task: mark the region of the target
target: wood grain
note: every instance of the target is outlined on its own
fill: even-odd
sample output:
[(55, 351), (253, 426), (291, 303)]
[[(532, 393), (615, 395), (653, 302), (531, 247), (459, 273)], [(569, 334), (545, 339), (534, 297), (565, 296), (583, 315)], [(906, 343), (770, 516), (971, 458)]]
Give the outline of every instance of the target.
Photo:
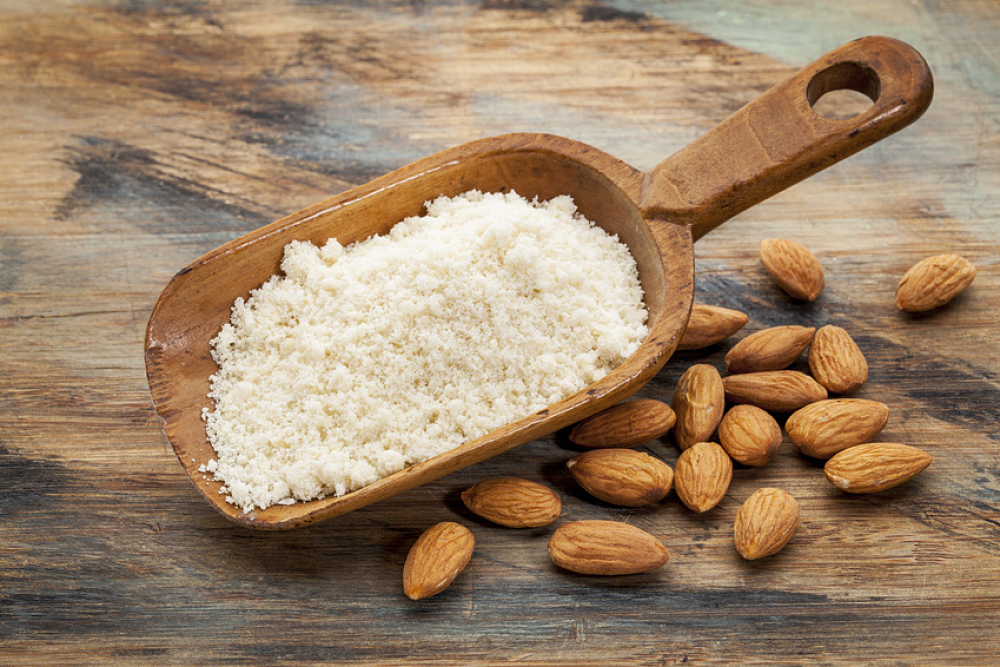
[[(993, 665), (1000, 648), (994, 629), (1000, 613), (1000, 343), (997, 334), (1000, 168), (997, 14), (986, 0), (936, 4), (883, 0), (822, 5), (760, 0), (739, 11), (722, 2), (488, 0), (482, 3), (128, 2), (43, 2), (0, 8), (0, 514), (0, 665), (156, 664), (527, 664), (702, 665)], [(892, 412), (880, 439), (917, 445), (936, 457), (931, 467), (903, 486), (869, 497), (848, 497), (827, 484), (817, 463), (801, 457), (787, 439), (767, 467), (736, 469), (729, 495), (706, 516), (693, 516), (671, 495), (654, 507), (626, 511), (595, 503), (573, 483), (563, 462), (576, 453), (558, 433), (377, 504), (302, 530), (264, 534), (237, 527), (216, 514), (192, 487), (167, 442), (145, 386), (142, 333), (157, 296), (177, 270), (223, 242), (428, 155), (474, 139), (514, 131), (547, 132), (588, 143), (645, 172), (813, 58), (851, 38), (881, 32), (914, 44), (928, 59), (937, 85), (936, 101), (916, 125), (753, 208), (702, 238), (696, 247), (696, 300), (746, 311), (751, 321), (738, 337), (772, 325), (844, 326), (867, 355), (871, 376), (856, 396), (882, 401)], [(649, 531), (670, 548), (671, 562), (655, 573), (605, 580), (559, 572), (545, 555), (550, 528), (513, 531), (485, 523), (463, 509), (460, 490), (497, 474), (522, 476), (551, 485), (563, 497), (563, 519), (621, 519)], [(443, 520), (459, 521), (476, 533), (477, 552), (460, 578), (440, 596), (415, 604), (402, 594), (402, 568), (408, 549), (424, 529)], [(775, 557), (748, 564), (734, 550), (731, 525), (740, 503), (762, 486), (781, 486), (798, 498), (803, 522), (790, 544)], [(898, 313), (892, 300), (897, 280), (917, 259), (944, 251), (959, 252), (980, 268), (973, 286), (948, 306), (920, 317)], [(827, 289), (813, 305), (793, 304), (766, 278), (755, 252), (762, 238), (789, 237), (812, 249), (825, 268)], [(701, 352), (678, 352), (640, 394), (669, 402), (677, 377), (693, 362), (723, 366), (729, 343)], [(643, 449), (673, 465), (679, 452), (668, 437)]]

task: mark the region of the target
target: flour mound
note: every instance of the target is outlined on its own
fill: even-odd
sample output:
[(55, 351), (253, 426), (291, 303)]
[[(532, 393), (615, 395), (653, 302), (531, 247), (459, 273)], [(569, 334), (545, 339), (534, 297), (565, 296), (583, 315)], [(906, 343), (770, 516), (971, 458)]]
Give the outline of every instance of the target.
[(624, 244), (578, 214), (571, 198), (563, 196), (545, 202), (529, 201), (515, 194), (487, 194), (471, 191), (453, 198), (442, 197), (426, 204), (426, 214), (397, 223), (388, 234), (343, 247), (333, 238), (321, 247), (296, 241), (287, 245), (279, 274), (233, 305), (231, 318), (211, 344), (219, 368), (211, 383), (212, 410), (205, 409), (206, 431), (218, 457), (202, 469), (223, 483), (228, 502), (247, 510), (348, 493), (547, 407), (605, 376), (636, 350), (648, 331), (636, 265)]

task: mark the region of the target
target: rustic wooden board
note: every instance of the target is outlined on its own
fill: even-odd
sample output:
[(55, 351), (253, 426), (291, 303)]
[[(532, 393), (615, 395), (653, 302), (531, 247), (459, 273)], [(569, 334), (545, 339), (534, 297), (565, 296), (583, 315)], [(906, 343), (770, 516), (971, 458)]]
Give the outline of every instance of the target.
[[(714, 2), (571, 2), (325, 3), (270, 0), (259, 3), (40, 2), (0, 7), (0, 529), (0, 664), (481, 664), (503, 662), (586, 664), (993, 665), (1000, 648), (995, 628), (1000, 616), (1000, 340), (995, 305), (1000, 302), (1000, 142), (999, 20), (990, 1), (916, 4), (900, 0), (848, 0), (831, 6), (760, 0), (741, 10)], [(235, 527), (202, 501), (177, 463), (152, 407), (143, 371), (143, 333), (153, 302), (171, 275), (200, 254), (269, 221), (451, 145), (509, 131), (547, 131), (591, 144), (646, 170), (801, 65), (852, 37), (879, 33), (900, 37), (924, 52), (937, 78), (936, 102), (917, 125), (730, 221), (697, 243), (698, 300), (748, 311), (748, 332), (776, 324), (839, 324), (852, 331), (868, 356), (872, 377), (859, 395), (884, 401), (893, 411), (882, 438), (921, 446), (936, 457), (931, 469), (903, 487), (872, 497), (844, 497), (786, 441), (773, 464), (761, 470), (739, 469), (727, 499), (706, 517), (694, 517), (672, 495), (657, 507), (625, 511), (592, 502), (574, 487), (561, 463), (573, 453), (558, 436), (536, 442), (382, 503), (309, 528), (266, 534)], [(671, 563), (653, 574), (605, 580), (559, 572), (546, 558), (547, 529), (513, 531), (484, 524), (464, 511), (457, 493), (476, 481), (505, 473), (549, 483), (564, 498), (564, 519), (607, 518), (628, 521), (659, 535), (672, 551)], [(467, 570), (445, 594), (416, 604), (401, 595), (401, 571), (407, 550), (421, 530), (439, 520), (460, 520), (477, 534), (477, 552)], [(731, 522), (741, 501), (762, 485), (783, 485), (801, 501), (804, 522), (789, 548), (771, 560), (743, 563), (731, 545)], [(898, 276), (918, 258), (945, 250), (963, 253), (980, 267), (974, 286), (946, 309), (916, 317), (898, 314), (891, 299)], [(813, 249), (826, 268), (827, 290), (812, 306), (794, 305), (766, 280), (755, 253), (761, 238), (790, 237)], [(641, 394), (668, 400), (679, 373), (696, 360), (722, 366), (723, 346), (705, 353), (679, 353)], [(668, 438), (645, 449), (673, 463), (678, 452)]]

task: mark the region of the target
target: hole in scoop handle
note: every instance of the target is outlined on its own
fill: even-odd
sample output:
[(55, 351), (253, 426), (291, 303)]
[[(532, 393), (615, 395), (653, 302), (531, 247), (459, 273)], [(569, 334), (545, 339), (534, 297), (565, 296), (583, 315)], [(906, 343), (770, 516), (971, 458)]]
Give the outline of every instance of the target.
[[(647, 172), (640, 207), (646, 217), (688, 225), (695, 240), (738, 213), (909, 125), (920, 117), (933, 99), (933, 77), (923, 57), (909, 45), (889, 37), (866, 37), (847, 44), (827, 54), (734, 113), (721, 124)], [(864, 112), (850, 119), (830, 119), (815, 112), (811, 106), (826, 92), (848, 88), (866, 94), (874, 103)]]

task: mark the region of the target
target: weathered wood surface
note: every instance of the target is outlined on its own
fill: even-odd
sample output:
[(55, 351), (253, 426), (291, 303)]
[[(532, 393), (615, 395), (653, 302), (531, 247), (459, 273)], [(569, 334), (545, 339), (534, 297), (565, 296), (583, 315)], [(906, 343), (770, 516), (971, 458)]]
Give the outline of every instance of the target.
[[(1000, 654), (1000, 411), (999, 303), (1000, 129), (999, 19), (992, 2), (913, 3), (902, 0), (849, 0), (826, 7), (774, 0), (736, 9), (724, 2), (620, 0), (609, 2), (292, 3), (5, 3), (0, 10), (0, 576), (0, 664), (190, 664), (423, 663), (993, 665)], [(728, 497), (706, 517), (694, 517), (671, 496), (657, 507), (625, 511), (590, 502), (571, 482), (561, 463), (573, 453), (557, 437), (541, 440), (374, 506), (301, 530), (261, 534), (234, 526), (202, 501), (176, 460), (152, 408), (143, 371), (143, 333), (153, 302), (171, 275), (195, 257), (247, 231), (450, 145), (509, 131), (544, 131), (587, 142), (645, 171), (811, 59), (857, 36), (882, 33), (908, 40), (926, 56), (936, 76), (936, 100), (924, 118), (903, 133), (742, 214), (697, 242), (697, 299), (749, 312), (748, 332), (775, 324), (839, 324), (853, 332), (870, 360), (871, 376), (859, 395), (884, 401), (893, 411), (882, 438), (922, 446), (936, 462), (915, 481), (875, 497), (849, 497), (836, 492), (787, 441), (768, 468), (738, 470)], [(659, 535), (672, 551), (671, 563), (654, 574), (605, 580), (558, 572), (544, 553), (550, 529), (511, 531), (477, 521), (460, 506), (459, 490), (500, 473), (520, 475), (550, 484), (564, 497), (564, 519), (609, 518), (628, 521)], [(401, 594), (401, 571), (407, 550), (421, 530), (438, 520), (458, 520), (476, 531), (478, 549), (467, 571), (443, 595), (415, 604)], [(762, 562), (744, 563), (732, 547), (731, 524), (740, 502), (762, 485), (781, 485), (799, 498), (804, 522), (786, 551)], [(916, 317), (898, 314), (891, 299), (898, 276), (925, 254), (962, 252), (980, 267), (974, 286), (946, 309)], [(827, 291), (810, 306), (793, 305), (766, 280), (755, 253), (761, 238), (790, 237), (814, 250), (826, 268)], [(668, 400), (677, 376), (695, 359), (722, 366), (724, 346), (703, 354), (678, 353), (642, 394)], [(678, 453), (669, 439), (646, 449), (672, 463)]]

